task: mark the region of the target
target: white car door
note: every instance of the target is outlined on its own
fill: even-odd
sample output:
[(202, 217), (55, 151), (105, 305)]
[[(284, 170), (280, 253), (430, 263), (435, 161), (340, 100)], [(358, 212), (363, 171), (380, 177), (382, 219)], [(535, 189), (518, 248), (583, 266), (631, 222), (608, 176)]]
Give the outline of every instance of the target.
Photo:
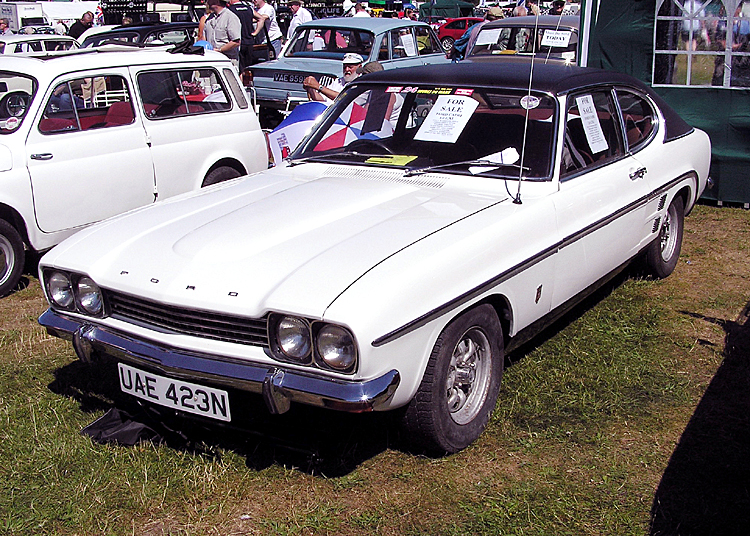
[(141, 118), (134, 111), (127, 69), (110, 69), (104, 73), (87, 72), (59, 78), (50, 87), (26, 142), (26, 158), (31, 179), (37, 224), (42, 231), (53, 232), (80, 227), (153, 202), (154, 198), (154, 172)]
[(635, 255), (651, 233), (645, 202), (651, 190), (646, 173), (641, 171), (643, 165), (627, 153), (620, 127), (619, 115), (610, 88), (598, 89), (568, 96), (563, 141), (560, 188), (555, 197), (556, 211), (562, 242), (558, 257), (554, 306), (560, 305), (603, 277)]
[[(145, 126), (150, 142), (160, 200), (201, 187), (207, 167), (229, 155), (240, 156), (255, 154), (255, 134), (248, 122), (248, 114), (232, 113), (232, 102), (217, 70), (213, 68), (199, 67), (140, 71), (135, 77), (142, 108), (146, 119)], [(242, 160), (249, 169), (248, 162)]]

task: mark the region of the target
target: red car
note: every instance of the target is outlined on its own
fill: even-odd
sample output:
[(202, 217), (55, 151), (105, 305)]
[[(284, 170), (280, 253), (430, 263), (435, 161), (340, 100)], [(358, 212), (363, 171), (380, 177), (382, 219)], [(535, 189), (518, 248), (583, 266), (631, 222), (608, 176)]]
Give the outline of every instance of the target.
[(478, 22), (481, 22), (483, 19), (479, 17), (461, 17), (457, 18), (450, 18), (437, 29), (438, 37), (444, 49), (448, 51), (452, 48), (454, 41), (462, 36), (466, 29)]

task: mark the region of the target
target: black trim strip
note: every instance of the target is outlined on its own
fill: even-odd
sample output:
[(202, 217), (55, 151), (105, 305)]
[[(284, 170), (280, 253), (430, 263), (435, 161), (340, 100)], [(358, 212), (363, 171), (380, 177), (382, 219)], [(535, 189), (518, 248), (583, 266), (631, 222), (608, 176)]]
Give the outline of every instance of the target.
[(371, 344), (375, 347), (379, 347), (403, 336), (425, 325), (431, 321), (485, 293), (488, 289), (498, 285), (556, 253), (561, 249), (581, 239), (626, 214), (643, 206), (667, 191), (675, 185), (689, 178), (694, 178), (698, 175), (693, 171), (684, 174), (670, 181), (656, 190), (626, 206), (614, 213), (590, 225), (578, 232), (565, 238), (541, 252), (462, 294), (457, 297), (390, 332), (374, 340)]

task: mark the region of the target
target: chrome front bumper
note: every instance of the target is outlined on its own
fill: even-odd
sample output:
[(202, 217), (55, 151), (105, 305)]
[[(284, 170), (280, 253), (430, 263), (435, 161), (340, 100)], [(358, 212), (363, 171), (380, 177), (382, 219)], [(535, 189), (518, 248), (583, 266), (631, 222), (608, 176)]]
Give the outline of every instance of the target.
[(91, 362), (97, 354), (103, 354), (123, 362), (146, 368), (164, 376), (183, 381), (201, 382), (261, 394), (270, 412), (278, 414), (288, 410), (292, 402), (350, 412), (363, 412), (375, 410), (391, 398), (400, 382), (399, 371), (392, 370), (381, 377), (366, 381), (350, 381), (310, 374), (277, 366), (246, 362), (241, 360), (166, 347), (115, 331), (109, 328), (88, 323), (62, 315), (48, 308), (39, 318), (39, 322), (51, 335), (71, 341), (80, 360)]

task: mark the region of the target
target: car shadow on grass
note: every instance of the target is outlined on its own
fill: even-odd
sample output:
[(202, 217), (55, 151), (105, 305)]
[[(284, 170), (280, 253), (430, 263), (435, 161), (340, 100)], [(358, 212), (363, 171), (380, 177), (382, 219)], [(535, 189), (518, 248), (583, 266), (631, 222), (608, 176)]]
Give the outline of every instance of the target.
[(658, 486), (651, 510), (651, 536), (692, 535), (746, 535), (750, 533), (750, 302), (736, 321), (712, 318), (684, 311), (683, 314), (719, 325), (726, 333), (723, 361), (710, 383), (683, 433)]
[(394, 420), (386, 413), (351, 414), (294, 404), (286, 414), (270, 415), (260, 396), (248, 394), (232, 402), (232, 416), (238, 427), (232, 428), (214, 424), (206, 419), (196, 420), (183, 418), (168, 410), (162, 412), (151, 406), (142, 405), (135, 399), (122, 393), (119, 388), (116, 364), (105, 362), (88, 365), (78, 360), (54, 371), (55, 380), (47, 387), (53, 392), (77, 400), (82, 411), (93, 415), (116, 408), (123, 411), (136, 423), (142, 423), (158, 435), (153, 441), (171, 448), (210, 458), (220, 458), (223, 452), (228, 450), (245, 458), (248, 468), (262, 470), (275, 464), (289, 468), (293, 467), (305, 473), (334, 477), (349, 474), (365, 461), (390, 448), (398, 448)]

